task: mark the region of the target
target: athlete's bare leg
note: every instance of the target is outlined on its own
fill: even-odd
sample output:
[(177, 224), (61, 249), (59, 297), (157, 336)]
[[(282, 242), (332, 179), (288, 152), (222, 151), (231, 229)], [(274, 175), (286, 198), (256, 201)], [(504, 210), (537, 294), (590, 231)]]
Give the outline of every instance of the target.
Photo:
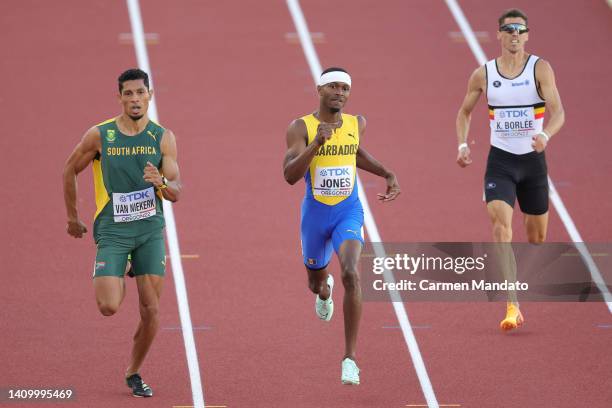
[(526, 230), (529, 243), (535, 244), (539, 244), (543, 243), (546, 239), (547, 234), (548, 216), (548, 211), (544, 214), (540, 215), (534, 215), (524, 214), (524, 223)]
[(340, 262), (342, 274), (342, 280), (345, 291), (343, 302), (344, 321), (345, 333), (345, 354), (344, 358), (349, 358), (355, 361), (355, 352), (358, 332), (362, 309), (362, 295), (358, 270), (358, 263), (362, 248), (361, 242), (357, 240), (347, 240), (342, 243), (338, 254)]
[(159, 324), (159, 301), (163, 284), (163, 277), (149, 274), (136, 276), (136, 280), (139, 294), (139, 307), (141, 319), (134, 337), (134, 342), (129, 366), (126, 371), (126, 377), (138, 372), (158, 330)]
[[(510, 244), (512, 241), (512, 222), (513, 208), (507, 203), (501, 200), (493, 200), (487, 204), (487, 210), (492, 223), (493, 235), (493, 240), (497, 243), (496, 248), (497, 255), (502, 273), (503, 278), (511, 282), (516, 282), (516, 262), (512, 248)], [(518, 303), (515, 291), (509, 291), (508, 296), (509, 302), (519, 305)]]
[[(501, 200), (493, 200), (487, 204), (487, 210), (492, 223), (493, 231), (493, 238), (496, 243), (496, 250), (503, 278), (509, 282), (516, 282), (517, 278), (517, 268), (515, 256), (511, 245), (512, 239), (512, 222), (513, 208), (507, 203)], [(501, 329), (506, 331), (514, 329), (521, 325), (524, 320), (519, 308), (516, 290), (508, 290), (508, 305), (505, 319), (502, 320), (500, 324)]]
[(507, 203), (501, 200), (494, 200), (487, 203), (487, 209), (493, 228), (493, 236), (494, 242), (512, 242), (512, 222), (513, 208)]
[(313, 293), (318, 294), (320, 299), (324, 300), (328, 299), (330, 295), (330, 291), (327, 282), (328, 274), (327, 267), (320, 269), (314, 270), (306, 267), (308, 275), (309, 288)]
[(123, 277), (107, 276), (101, 276), (93, 279), (94, 290), (97, 304), (100, 311), (104, 316), (112, 316), (117, 312), (125, 296), (125, 281)]

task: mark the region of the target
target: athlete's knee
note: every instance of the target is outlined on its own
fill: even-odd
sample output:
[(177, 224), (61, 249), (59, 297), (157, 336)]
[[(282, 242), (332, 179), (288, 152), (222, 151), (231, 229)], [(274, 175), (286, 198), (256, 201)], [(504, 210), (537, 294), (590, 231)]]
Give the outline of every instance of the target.
[(350, 271), (352, 272), (344, 273), (342, 275), (342, 279), (343, 285), (346, 291), (354, 290), (360, 288), (360, 279), (359, 274), (355, 271)]
[(533, 231), (528, 234), (528, 242), (532, 244), (541, 244), (545, 242), (546, 238), (546, 232), (544, 231)]
[(360, 287), (360, 278), (356, 264), (350, 264), (348, 265), (342, 265), (342, 280), (345, 290), (349, 290), (354, 289)]
[(328, 274), (325, 266), (320, 269), (311, 269), (306, 266), (308, 277), (308, 286), (311, 291), (315, 294), (321, 293), (324, 289), (327, 283), (327, 278)]
[(116, 304), (103, 302), (98, 304), (99, 311), (100, 311), (102, 315), (107, 316), (111, 316), (115, 314), (118, 310), (119, 308), (119, 304)]
[(495, 221), (493, 225), (493, 235), (496, 242), (511, 242), (512, 238), (512, 229), (510, 224), (507, 224), (500, 221)]
[(141, 303), (140, 308), (140, 313), (142, 321), (146, 323), (156, 322), (159, 318), (159, 307), (157, 303)]

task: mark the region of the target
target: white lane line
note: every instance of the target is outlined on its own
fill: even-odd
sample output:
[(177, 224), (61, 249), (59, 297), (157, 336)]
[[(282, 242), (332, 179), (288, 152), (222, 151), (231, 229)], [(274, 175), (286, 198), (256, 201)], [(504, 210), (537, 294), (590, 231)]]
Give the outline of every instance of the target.
[[(569, 235), (590, 272), (593, 281), (597, 286), (603, 296), (610, 313), (612, 313), (612, 295), (608, 289), (600, 272), (585, 244), (554, 185), (552, 180), (549, 176), (550, 198), (554, 207), (561, 219)], [(470, 25), (456, 0), (444, 0), (468, 42), (468, 44), (474, 55), (479, 65), (483, 65), (487, 62), (487, 58), (478, 42)]]
[(587, 247), (577, 229), (552, 181), (549, 176), (550, 197), (553, 204), (564, 224), (569, 234), (583, 261), (589, 270), (592, 279), (602, 294), (610, 313), (612, 314), (612, 295), (608, 289), (607, 285), (602, 276), (600, 271)]
[[(184, 276), (181, 259), (177, 233), (172, 204), (169, 200), (163, 200), (163, 209), (166, 222), (166, 232), (175, 286), (181, 324), (191, 384), (194, 408), (204, 408), (204, 396), (195, 344)], [(149, 62), (139, 4), (139, 0), (126, 0), (131, 24), (138, 66), (149, 74), (150, 87), (153, 88), (153, 77)], [(148, 114), (152, 120), (158, 121), (157, 111), (155, 99), (150, 102)]]
[(465, 17), (458, 3), (454, 0), (446, 0), (446, 4), (454, 17), (464, 36), (472, 52), (476, 58), (479, 64), (483, 65), (486, 63), (487, 59), (469, 23)]
[[(404, 305), (397, 291), (389, 291), (395, 312), (411, 356), (414, 367), (429, 408), (438, 408), (439, 406), (413, 331), (410, 324)], [(305, 19), (298, 0), (287, 0), (287, 4), (295, 26), (315, 84), (316, 84), (322, 70), (320, 62), (312, 41)], [(370, 209), (365, 191), (359, 178), (357, 175), (357, 186), (364, 211), (365, 226), (377, 257), (386, 257), (385, 250), (374, 219)], [(383, 276), (387, 282), (395, 282), (392, 272), (386, 269)]]

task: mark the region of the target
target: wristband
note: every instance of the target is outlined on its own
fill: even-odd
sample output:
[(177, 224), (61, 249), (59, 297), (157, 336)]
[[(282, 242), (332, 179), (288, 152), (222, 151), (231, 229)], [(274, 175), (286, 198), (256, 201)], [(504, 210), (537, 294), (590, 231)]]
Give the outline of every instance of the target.
[(539, 135), (543, 135), (545, 138), (547, 143), (549, 141), (550, 137), (544, 130), (543, 130), (539, 132)]
[(459, 151), (460, 151), (464, 148), (467, 148), (468, 146), (469, 145), (465, 142), (464, 142), (460, 144), (459, 143), (458, 150)]
[(168, 187), (167, 183), (167, 179), (164, 177), (162, 177), (162, 184), (160, 186), (156, 187), (160, 190), (166, 189)]

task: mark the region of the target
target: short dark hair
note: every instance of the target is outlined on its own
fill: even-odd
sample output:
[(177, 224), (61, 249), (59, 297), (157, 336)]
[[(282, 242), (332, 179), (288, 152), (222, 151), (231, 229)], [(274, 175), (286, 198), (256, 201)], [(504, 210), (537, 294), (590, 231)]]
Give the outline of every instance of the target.
[(519, 9), (513, 8), (514, 9), (509, 9), (504, 12), (499, 18), (498, 20), (499, 26), (500, 27), (504, 24), (504, 20), (507, 18), (522, 18), (525, 22), (526, 26), (528, 22), (528, 19), (526, 15), (523, 11)]
[(132, 68), (134, 69), (129, 69), (123, 72), (118, 78), (118, 84), (120, 94), (123, 88), (123, 83), (127, 81), (133, 80), (137, 80), (142, 79), (148, 91), (149, 89), (149, 77), (147, 73), (142, 70), (137, 68)]
[(331, 67), (326, 69), (320, 74), (322, 75), (327, 73), (330, 72), (338, 71), (347, 73), (348, 75), (348, 71), (343, 68), (337, 67)]

